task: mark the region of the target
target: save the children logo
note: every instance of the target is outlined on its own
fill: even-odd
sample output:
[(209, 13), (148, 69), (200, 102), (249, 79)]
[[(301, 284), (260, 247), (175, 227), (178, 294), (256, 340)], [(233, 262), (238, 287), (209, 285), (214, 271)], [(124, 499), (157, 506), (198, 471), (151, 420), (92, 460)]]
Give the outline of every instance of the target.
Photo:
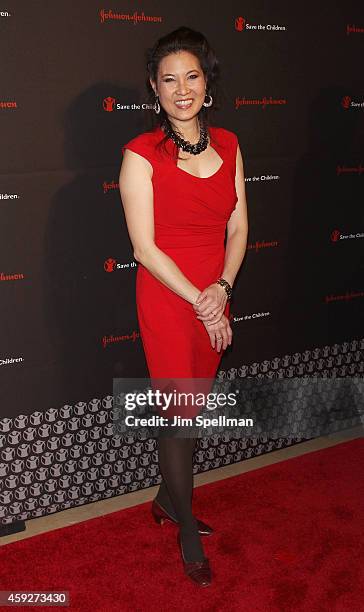
[(336, 243), (342, 240), (355, 239), (363, 239), (364, 237), (364, 232), (360, 232), (345, 234), (339, 230), (337, 229), (336, 229), (331, 232), (331, 242)]
[(105, 112), (111, 112), (121, 110), (150, 110), (154, 109), (154, 105), (145, 103), (141, 104), (131, 103), (123, 104), (119, 102), (112, 96), (109, 96), (104, 98), (102, 102), (102, 106)]
[(350, 96), (346, 95), (341, 100), (341, 106), (346, 110), (353, 108), (364, 108), (364, 101), (357, 101), (353, 100)]
[(116, 101), (115, 98), (113, 98), (109, 96), (110, 97), (104, 98), (103, 103), (103, 109), (107, 112), (112, 112), (115, 108)]
[(105, 260), (103, 265), (105, 272), (110, 273), (114, 272), (114, 271), (123, 269), (128, 268), (133, 268), (137, 267), (137, 263), (135, 261), (123, 263), (117, 261), (115, 258), (109, 257), (109, 258)]
[(250, 31), (286, 31), (288, 27), (284, 26), (275, 24), (255, 24), (250, 22), (242, 16), (238, 16), (235, 20), (235, 30), (239, 32)]
[(331, 241), (334, 242), (338, 242), (340, 239), (340, 231), (336, 229), (332, 231), (331, 236)]
[(243, 31), (245, 27), (246, 20), (241, 16), (235, 19), (235, 29), (238, 31)]
[(108, 258), (104, 263), (104, 270), (107, 272), (112, 272), (115, 270), (116, 264), (117, 263), (115, 259), (111, 258)]

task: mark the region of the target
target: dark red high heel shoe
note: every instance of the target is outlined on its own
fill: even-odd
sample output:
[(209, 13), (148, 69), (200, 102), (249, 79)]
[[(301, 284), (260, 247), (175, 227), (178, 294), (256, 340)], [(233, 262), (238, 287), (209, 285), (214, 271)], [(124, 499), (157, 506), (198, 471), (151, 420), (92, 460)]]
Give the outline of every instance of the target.
[(211, 571), (208, 558), (206, 558), (202, 561), (195, 561), (189, 562), (185, 561), (181, 543), (180, 534), (178, 531), (177, 537), (177, 541), (180, 551), (186, 575), (197, 584), (202, 587), (210, 586), (212, 579)]
[[(173, 517), (168, 514), (160, 505), (154, 498), (152, 505), (152, 514), (155, 520), (158, 524), (163, 525), (164, 521), (168, 520), (177, 525), (178, 525), (178, 521)], [(199, 535), (205, 536), (213, 534), (213, 529), (201, 520), (197, 519), (196, 518), (197, 522), (198, 530)]]

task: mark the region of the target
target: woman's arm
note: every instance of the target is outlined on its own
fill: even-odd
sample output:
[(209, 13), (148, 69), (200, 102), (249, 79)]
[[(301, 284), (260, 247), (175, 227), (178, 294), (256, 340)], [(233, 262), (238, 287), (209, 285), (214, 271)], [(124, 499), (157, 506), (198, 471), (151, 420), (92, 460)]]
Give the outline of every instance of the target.
[(129, 234), (133, 247), (135, 259), (148, 269), (162, 283), (184, 299), (193, 304), (200, 293), (199, 289), (189, 281), (171, 258), (156, 246), (154, 239), (154, 223), (152, 178), (153, 168), (149, 161), (135, 152), (126, 149), (124, 155), (119, 178), (119, 186)]
[(224, 265), (223, 271), (221, 277), (227, 280), (232, 287), (245, 255), (247, 243), (248, 227), (247, 205), (245, 189), (245, 183), (244, 168), (242, 156), (239, 146), (237, 146), (236, 171), (235, 182), (238, 199), (236, 206), (227, 224), (227, 236)]
[[(227, 240), (225, 250), (224, 266), (221, 277), (227, 280), (232, 287), (238, 271), (244, 258), (247, 244), (248, 225), (247, 212), (247, 205), (245, 191), (245, 181), (243, 163), (241, 152), (239, 146), (237, 148), (235, 182), (238, 200), (235, 208), (231, 215), (227, 225)], [(214, 282), (203, 290), (199, 299), (198, 303), (193, 305), (197, 318), (204, 322), (209, 321), (211, 325), (216, 324), (221, 318), (226, 305), (227, 299), (225, 290)], [(217, 313), (212, 320), (210, 314), (212, 312)]]

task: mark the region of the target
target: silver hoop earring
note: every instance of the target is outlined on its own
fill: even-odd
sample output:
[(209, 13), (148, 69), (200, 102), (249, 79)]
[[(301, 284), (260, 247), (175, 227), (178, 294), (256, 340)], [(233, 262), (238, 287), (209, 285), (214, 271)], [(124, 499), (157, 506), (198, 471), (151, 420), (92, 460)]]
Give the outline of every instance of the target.
[(158, 95), (156, 95), (154, 107), (153, 107), (156, 114), (159, 114), (160, 112), (160, 105), (158, 99)]
[(207, 107), (211, 107), (213, 102), (213, 99), (211, 95), (210, 94), (206, 94), (205, 97), (205, 101), (208, 96), (210, 98), (209, 102), (204, 101), (203, 104), (203, 106)]

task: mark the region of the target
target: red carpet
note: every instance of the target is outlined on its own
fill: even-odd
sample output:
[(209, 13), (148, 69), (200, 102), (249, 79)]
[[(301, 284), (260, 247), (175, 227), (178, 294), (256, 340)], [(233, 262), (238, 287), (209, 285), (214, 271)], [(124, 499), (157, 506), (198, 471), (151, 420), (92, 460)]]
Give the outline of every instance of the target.
[[(364, 578), (363, 574), (364, 440), (358, 439), (195, 489), (194, 512), (217, 529), (217, 533), (203, 540), (215, 574), (214, 584), (204, 590), (197, 587), (184, 576), (176, 542), (176, 528), (168, 523), (161, 528), (151, 520), (149, 503), (0, 547), (1, 577), (0, 590), (70, 590), (71, 609), (90, 612), (133, 611), (147, 612), (176, 610), (209, 611), (290, 612), (294, 611), (323, 612), (345, 611), (356, 612), (363, 610)], [(50, 607), (36, 607), (41, 610), (55, 610)]]

